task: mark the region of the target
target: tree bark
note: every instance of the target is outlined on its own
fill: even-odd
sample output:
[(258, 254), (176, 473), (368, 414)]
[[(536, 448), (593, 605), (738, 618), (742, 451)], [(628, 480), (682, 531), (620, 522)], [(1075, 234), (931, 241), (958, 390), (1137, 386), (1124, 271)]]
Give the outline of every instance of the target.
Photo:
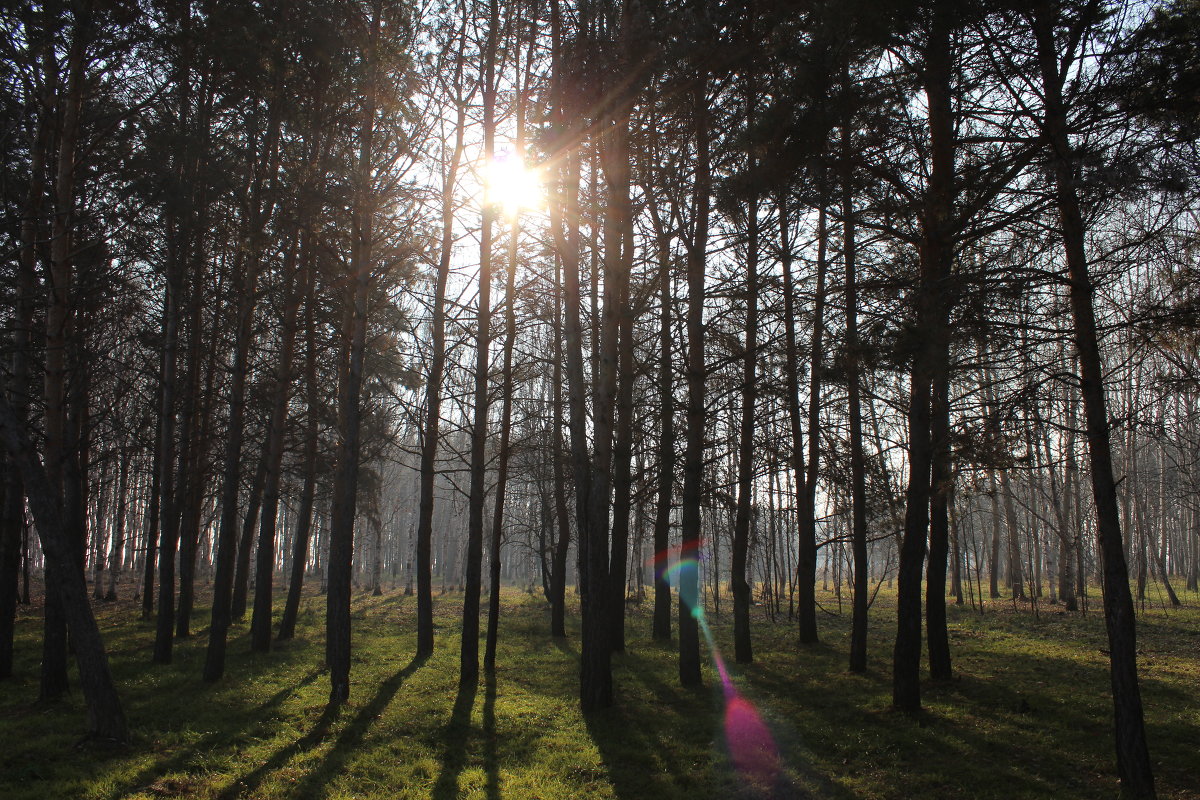
[(374, 0), (371, 12), (369, 38), (365, 55), (368, 75), (360, 127), (360, 147), (356, 169), (352, 216), (352, 247), (349, 279), (351, 289), (342, 339), (338, 393), (338, 443), (334, 476), (329, 537), (327, 611), (326, 618), (326, 661), (330, 671), (330, 704), (339, 704), (349, 699), (351, 640), (350, 611), (353, 543), (360, 454), (361, 396), (372, 258), (373, 226), (375, 207), (372, 182), (378, 83), (378, 53), (382, 16), (382, 0)]
[(686, 324), (687, 346), (687, 365), (686, 442), (683, 467), (682, 519), (679, 579), (679, 679), (682, 686), (699, 686), (702, 682), (699, 648), (699, 622), (704, 613), (699, 583), (699, 561), (701, 537), (701, 510), (705, 424), (705, 393), (706, 373), (704, 339), (705, 276), (709, 228), (711, 181), (710, 143), (711, 133), (708, 103), (708, 76), (697, 75), (690, 99), (696, 145), (696, 174), (694, 192), (694, 239), (687, 244), (688, 307)]
[[(464, 687), (477, 685), (479, 670), (479, 612), (482, 578), (482, 556), (486, 491), (486, 444), (488, 424), (489, 397), (488, 390), (490, 362), (491, 324), (492, 243), (496, 206), (485, 198), (481, 222), (476, 327), (473, 414), (471, 429), (470, 476), (462, 636), (461, 640), (459, 685)], [(480, 78), (483, 108), (484, 165), (490, 165), (494, 157), (496, 86), (495, 69), (500, 28), (498, 0), (489, 0), (488, 27)]]
[(128, 735), (125, 717), (111, 674), (101, 635), (88, 600), (86, 583), (82, 571), (78, 569), (75, 554), (76, 548), (60, 512), (61, 502), (32, 443), (20, 424), (17, 414), (6, 398), (0, 395), (0, 437), (20, 471), (37, 527), (47, 565), (55, 564), (49, 572), (59, 583), (46, 589), (61, 597), (63, 611), (74, 647), (81, 685), (88, 711), (88, 731), (91, 736), (124, 742)]
[(1111, 456), (1110, 432), (1094, 306), (1095, 291), (1088, 269), (1083, 216), (1074, 176), (1075, 153), (1070, 142), (1063, 89), (1066, 76), (1059, 66), (1049, 5), (1038, 4), (1032, 18), (1045, 105), (1043, 125), (1054, 177), (1055, 199), (1060, 215), (1061, 231), (1069, 276), (1074, 338), (1078, 355), (1091, 476), (1103, 570), (1104, 612), (1110, 652), (1110, 675), (1114, 705), (1117, 764), (1123, 797), (1152, 798), (1156, 796), (1145, 730), (1136, 665), (1136, 641), (1134, 609), (1129, 584)]

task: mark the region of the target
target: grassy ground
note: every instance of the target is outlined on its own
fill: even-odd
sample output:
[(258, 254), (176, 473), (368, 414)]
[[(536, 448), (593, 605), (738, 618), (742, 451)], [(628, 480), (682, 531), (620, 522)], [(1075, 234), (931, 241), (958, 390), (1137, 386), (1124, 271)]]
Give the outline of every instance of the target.
[[(1037, 616), (1001, 602), (981, 616), (968, 607), (949, 609), (956, 679), (924, 688), (925, 713), (915, 719), (890, 711), (890, 645), (895, 612), (885, 591), (872, 610), (871, 669), (859, 677), (846, 672), (850, 616), (821, 615), (822, 644), (801, 649), (787, 620), (772, 624), (755, 608), (755, 664), (734, 670), (734, 681), (767, 723), (783, 768), (766, 790), (736, 771), (722, 732), (726, 703), (711, 657), (706, 659), (708, 688), (684, 691), (677, 686), (675, 652), (649, 641), (649, 610), (630, 606), (629, 652), (614, 659), (618, 706), (585, 719), (576, 706), (578, 636), (557, 643), (547, 636), (548, 612), (540, 597), (506, 589), (498, 673), (470, 692), (457, 691), (459, 594), (436, 598), (438, 650), (426, 664), (413, 663), (415, 599), (397, 593), (356, 597), (352, 701), (338, 711), (326, 710), (327, 680), (323, 673), (323, 598), (307, 596), (295, 641), (264, 655), (250, 655), (245, 627), (235, 630), (226, 680), (214, 686), (200, 681), (208, 610), (197, 612), (194, 639), (178, 643), (173, 666), (149, 665), (153, 631), (130, 604), (100, 606), (101, 622), (134, 734), (132, 745), (113, 747), (82, 741), (84, 713), (78, 692), (57, 706), (35, 706), (39, 612), (24, 611), (18, 623), (18, 676), (0, 686), (0, 798), (122, 798), (622, 798), (828, 797), (833, 798), (1103, 798), (1116, 796), (1104, 629), (1098, 612), (1068, 615), (1043, 606)], [(1161, 798), (1200, 799), (1200, 603), (1193, 595), (1184, 609), (1147, 608), (1139, 618), (1140, 667), (1151, 751)], [(731, 623), (727, 616), (712, 619), (717, 647), (731, 651)]]

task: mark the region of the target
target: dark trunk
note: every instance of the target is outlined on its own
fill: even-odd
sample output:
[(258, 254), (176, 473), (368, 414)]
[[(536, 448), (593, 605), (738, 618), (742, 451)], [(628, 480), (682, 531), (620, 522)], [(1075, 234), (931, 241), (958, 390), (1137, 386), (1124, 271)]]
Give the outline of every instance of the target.
[[(851, 482), (852, 527), (851, 540), (854, 564), (852, 625), (849, 668), (851, 672), (865, 672), (867, 661), (868, 587), (867, 523), (865, 477), (861, 406), (861, 366), (858, 331), (857, 260), (855, 219), (853, 206), (852, 169), (849, 125), (843, 124), (841, 134), (841, 182), (843, 226), (843, 257), (845, 268), (845, 366), (848, 391), (848, 411)], [(843, 73), (843, 83), (849, 84), (848, 71)]]
[[(751, 585), (747, 575), (750, 531), (753, 511), (754, 457), (754, 440), (757, 393), (758, 325), (758, 251), (759, 245), (758, 198), (753, 194), (747, 204), (747, 234), (745, 268), (745, 298), (746, 306), (739, 434), (737, 484), (738, 488), (731, 554), (731, 586), (733, 598), (735, 661), (739, 663), (753, 663), (753, 651), (750, 630)], [(752, 157), (747, 169), (753, 171), (758, 164)], [(757, 100), (752, 96), (749, 101), (751, 105)]]
[(897, 626), (893, 665), (893, 705), (904, 712), (914, 713), (920, 710), (921, 600), (921, 582), (930, 524), (932, 489), (933, 469), (941, 431), (932, 429), (934, 383), (940, 393), (947, 362), (944, 294), (953, 256), (952, 221), (954, 198), (954, 130), (950, 90), (951, 70), (951, 32), (949, 3), (942, 1), (933, 6), (924, 59), (924, 74), (931, 145), (931, 169), (923, 216), (916, 318), (909, 412), (909, 473), (904, 530), (898, 569)]
[(704, 613), (699, 583), (699, 551), (702, 532), (701, 509), (705, 428), (704, 398), (706, 377), (704, 338), (704, 314), (705, 280), (711, 192), (710, 129), (706, 75), (697, 76), (691, 99), (691, 106), (697, 151), (696, 160), (694, 238), (688, 243), (687, 262), (688, 297), (687, 322), (687, 367), (686, 442), (683, 468), (684, 480), (682, 496), (680, 567), (679, 572), (679, 678), (682, 686), (699, 686), (702, 681), (699, 647), (699, 623)]
[(354, 530), (360, 454), (361, 396), (372, 258), (373, 224), (375, 211), (374, 188), (372, 184), (378, 72), (377, 57), (382, 15), (382, 0), (374, 0), (366, 56), (368, 76), (360, 128), (360, 148), (355, 173), (354, 202), (351, 216), (352, 238), (349, 281), (350, 289), (341, 339), (340, 371), (338, 385), (338, 442), (333, 484), (329, 538), (327, 609), (326, 619), (326, 663), (330, 670), (330, 704), (339, 704), (349, 699), (351, 643), (350, 609)]
[[(470, 477), (462, 634), (460, 654), (460, 687), (473, 686), (477, 683), (479, 670), (479, 612), (482, 578), (482, 558), (486, 485), (486, 445), (489, 402), (488, 392), (491, 332), (492, 239), (496, 208), (491, 202), (485, 202), (481, 219), (476, 330), (473, 411), (471, 430)], [(494, 157), (496, 88), (495, 65), (500, 29), (498, 0), (489, 0), (488, 30), (481, 77), (483, 109), (484, 164), (490, 164)]]
[(59, 582), (46, 588), (61, 598), (63, 611), (72, 638), (84, 699), (88, 709), (88, 733), (98, 738), (124, 741), (127, 737), (127, 727), (122, 707), (113, 682), (103, 642), (88, 600), (86, 582), (75, 557), (77, 550), (60, 512), (61, 502), (34, 447), (19, 422), (17, 414), (4, 397), (0, 394), (0, 437), (20, 472), (41, 540), (49, 574)]
[(1094, 307), (1094, 290), (1087, 263), (1083, 214), (1077, 193), (1074, 171), (1077, 160), (1070, 142), (1062, 90), (1065, 78), (1056, 54), (1050, 11), (1040, 5), (1033, 17), (1045, 107), (1044, 133), (1052, 165), (1070, 286), (1070, 296), (1084, 410), (1092, 484), (1103, 569), (1104, 609), (1110, 656), (1110, 676), (1114, 703), (1117, 764), (1123, 797), (1152, 798), (1156, 796), (1148, 749), (1136, 665), (1136, 642), (1134, 609), (1130, 591), (1111, 455), (1109, 422)]

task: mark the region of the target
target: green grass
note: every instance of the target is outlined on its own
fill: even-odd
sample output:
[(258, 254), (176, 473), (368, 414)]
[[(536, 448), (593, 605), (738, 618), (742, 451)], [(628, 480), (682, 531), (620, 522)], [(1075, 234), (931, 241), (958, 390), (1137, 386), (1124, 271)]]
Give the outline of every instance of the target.
[[(821, 615), (822, 644), (801, 648), (787, 619), (772, 625), (761, 607), (754, 610), (756, 662), (734, 670), (736, 683), (765, 718), (782, 756), (783, 772), (766, 791), (735, 774), (721, 731), (725, 703), (711, 657), (706, 659), (707, 689), (679, 689), (674, 650), (649, 641), (649, 608), (630, 606), (629, 653), (614, 658), (617, 707), (585, 718), (577, 707), (578, 635), (559, 643), (548, 638), (548, 611), (541, 597), (505, 590), (498, 673), (472, 693), (457, 691), (459, 594), (435, 598), (438, 627), (436, 654), (424, 664), (413, 662), (415, 600), (397, 593), (355, 597), (352, 700), (338, 711), (325, 708), (329, 682), (323, 672), (323, 597), (306, 596), (295, 641), (262, 655), (250, 655), (245, 626), (235, 628), (225, 680), (213, 686), (201, 682), (208, 609), (197, 612), (193, 639), (177, 642), (175, 664), (159, 668), (148, 663), (154, 631), (129, 603), (97, 608), (134, 736), (130, 746), (112, 747), (83, 740), (84, 713), (78, 692), (55, 706), (36, 705), (40, 610), (23, 610), (18, 621), (17, 677), (0, 685), (0, 798), (426, 798), (676, 798), (775, 797), (888, 798), (1100, 798), (1117, 796), (1103, 621), (1097, 612), (1069, 615), (1042, 605), (1039, 615), (998, 602), (984, 614), (950, 607), (954, 681), (924, 686), (925, 713), (914, 719), (890, 710), (890, 651), (895, 612), (885, 591), (872, 610), (870, 669), (864, 676), (846, 672), (850, 615)], [(1151, 752), (1161, 798), (1200, 798), (1200, 610), (1194, 595), (1183, 610), (1149, 606), (1139, 617), (1140, 668)], [(728, 615), (712, 619), (718, 648), (732, 652)]]

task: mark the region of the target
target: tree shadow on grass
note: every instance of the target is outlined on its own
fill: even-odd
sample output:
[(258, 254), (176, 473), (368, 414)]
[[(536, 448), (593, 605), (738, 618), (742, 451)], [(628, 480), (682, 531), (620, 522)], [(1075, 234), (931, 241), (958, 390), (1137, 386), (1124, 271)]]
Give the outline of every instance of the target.
[(483, 712), (483, 731), (485, 744), (486, 794), (488, 800), (500, 800), (501, 795), (500, 788), (495, 723), (496, 678), (494, 672), (489, 671), (486, 676)]
[[(387, 707), (405, 681), (425, 662), (426, 658), (414, 656), (409, 664), (382, 683), (374, 696), (342, 729), (332, 747), (319, 764), (309, 771), (303, 783), (298, 786), (293, 795), (306, 798), (316, 796), (319, 789), (327, 784), (330, 775), (339, 773), (348, 759), (359, 747), (367, 730)], [(253, 792), (271, 770), (281, 767), (290, 759), (306, 748), (300, 744), (307, 740), (314, 744), (322, 740), (330, 724), (339, 714), (341, 709), (331, 704), (310, 733), (293, 745), (286, 748), (249, 776), (236, 784), (237, 792), (231, 795), (223, 794), (221, 799), (243, 796), (253, 796)], [(251, 786), (250, 777), (256, 780)]]
[(199, 754), (206, 754), (229, 744), (230, 740), (236, 732), (243, 731), (255, 723), (268, 716), (267, 712), (281, 704), (298, 689), (313, 682), (322, 671), (314, 669), (304, 676), (297, 684), (283, 688), (259, 705), (235, 713), (227, 726), (205, 736), (193, 745), (183, 749), (167, 759), (152, 764), (123, 786), (114, 790), (109, 800), (118, 800), (147, 786), (159, 777), (184, 768)]
[(239, 797), (252, 796), (261, 785), (266, 776), (275, 770), (284, 766), (293, 758), (319, 744), (326, 736), (332, 723), (339, 715), (341, 706), (327, 705), (314, 727), (305, 735), (291, 744), (279, 750), (267, 761), (250, 773), (234, 782), (218, 795), (218, 800), (232, 800)]
[(472, 711), (478, 688), (474, 681), (464, 685), (460, 684), (452, 712), (443, 737), (446, 742), (446, 749), (442, 759), (442, 768), (431, 794), (432, 800), (452, 800), (458, 797), (458, 778), (466, 765), (468, 740), (470, 736)]

